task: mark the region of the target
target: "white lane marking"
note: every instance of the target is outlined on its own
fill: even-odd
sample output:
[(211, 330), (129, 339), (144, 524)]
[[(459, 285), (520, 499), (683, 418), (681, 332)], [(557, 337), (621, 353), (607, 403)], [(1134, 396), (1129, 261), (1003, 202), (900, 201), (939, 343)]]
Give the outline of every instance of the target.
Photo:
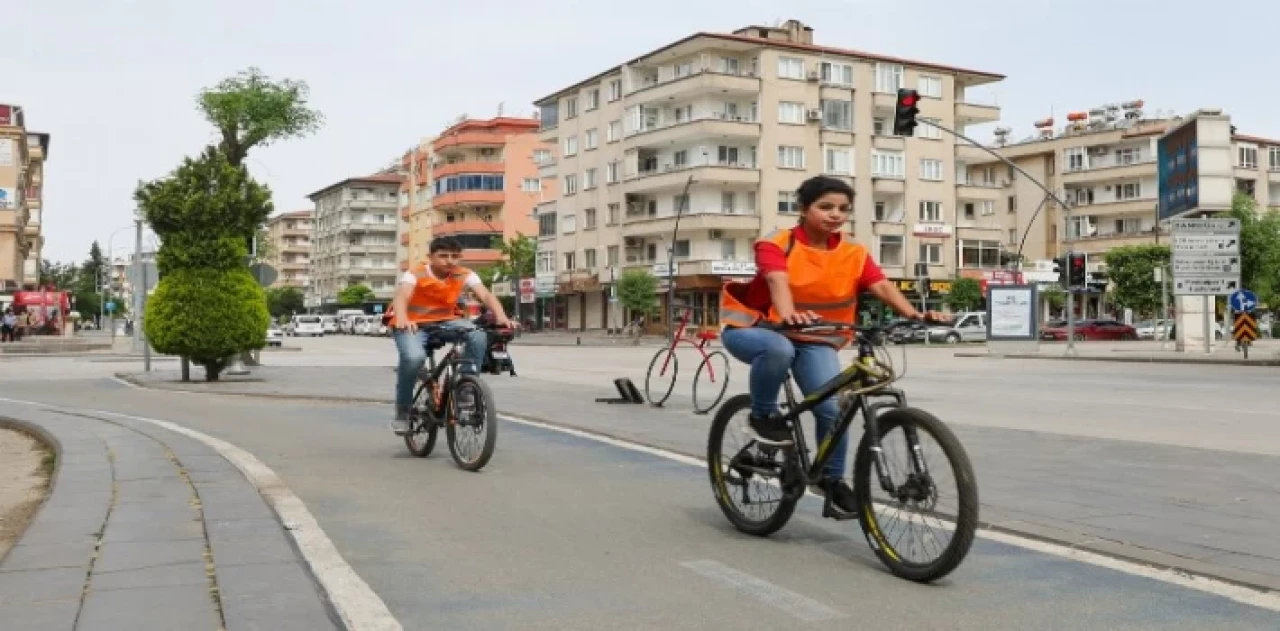
[[(1177, 569), (1159, 568), (1072, 547), (980, 528), (976, 536), (993, 541), (1096, 566), (1224, 597), (1237, 602), (1274, 611), (1280, 611), (1280, 593), (1242, 586), (1202, 576), (1192, 575)], [(564, 427), (500, 412), (501, 420), (571, 435), (629, 450), (643, 453), (701, 468), (707, 467), (705, 460), (668, 450), (634, 443), (585, 431)], [(811, 491), (806, 494), (816, 497)]]
[[(1280, 611), (1280, 593), (1243, 586), (1207, 577), (1189, 574), (1175, 568), (1160, 568), (1046, 541), (980, 528), (976, 536), (993, 541), (1125, 573), (1227, 598), (1237, 602), (1273, 611)], [(499, 417), (505, 421), (562, 433), (621, 448), (654, 456), (700, 468), (706, 468), (705, 460), (676, 452), (586, 431), (543, 422), (506, 413), (498, 413)], [(121, 380), (125, 384), (138, 389), (146, 388)], [(206, 394), (187, 391), (188, 394)], [(811, 491), (806, 494), (816, 497)]]
[(704, 577), (723, 583), (748, 595), (756, 598), (801, 620), (809, 622), (847, 618), (848, 614), (838, 611), (811, 599), (753, 575), (738, 570), (713, 560), (684, 561), (679, 565)]
[(294, 539), (300, 551), (348, 630), (353, 631), (402, 631), (403, 627), (395, 618), (381, 599), (342, 557), (303, 502), (288, 488), (274, 471), (248, 452), (230, 443), (168, 421), (98, 410), (84, 409), (4, 398), (0, 398), (0, 402), (28, 405), (50, 409), (60, 409), (128, 419), (151, 424), (196, 439), (210, 447), (237, 467), (276, 511), (290, 536)]

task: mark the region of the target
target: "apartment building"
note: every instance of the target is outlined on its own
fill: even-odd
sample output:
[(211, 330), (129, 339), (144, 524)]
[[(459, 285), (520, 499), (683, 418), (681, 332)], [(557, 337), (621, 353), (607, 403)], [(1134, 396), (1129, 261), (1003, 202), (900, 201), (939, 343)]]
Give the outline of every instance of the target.
[(28, 131), (22, 106), (0, 104), (0, 296), (6, 304), (14, 291), (36, 288), (39, 278), (39, 269), (44, 241), (42, 230), (42, 202), (44, 166), (49, 150), (50, 134)]
[(310, 279), (309, 274), (314, 210), (301, 210), (279, 214), (267, 220), (265, 230), (271, 255), (265, 261), (277, 271), (277, 278), (269, 287), (293, 287), (305, 290), (309, 285)]
[[(430, 241), (437, 236), (453, 236), (463, 243), (462, 264), (475, 269), (488, 267), (501, 260), (501, 251), (493, 247), (494, 238), (508, 240), (518, 235), (533, 237), (537, 230), (532, 210), (544, 194), (537, 160), (545, 160), (547, 151), (538, 136), (539, 121), (529, 118), (499, 117), (485, 120), (463, 119), (405, 155), (402, 168), (407, 174), (400, 192), (401, 218), (407, 220), (408, 233), (401, 236), (401, 243), (407, 247), (407, 258), (400, 261), (404, 267), (427, 256)], [(495, 291), (504, 295), (509, 287), (495, 287)]]
[(393, 296), (396, 277), (399, 270), (396, 259), (398, 222), (396, 214), (401, 177), (392, 173), (344, 179), (307, 196), (315, 205), (313, 212), (309, 276), (311, 284), (307, 293), (307, 307), (323, 309), (335, 307), (338, 293), (349, 286), (359, 284), (369, 286), (378, 298), (388, 300)]
[[(718, 326), (718, 292), (725, 281), (748, 279), (755, 272), (751, 247), (755, 238), (798, 221), (794, 191), (803, 180), (819, 173), (844, 178), (857, 192), (851, 230), (917, 303), (914, 264), (924, 262), (933, 280), (930, 306), (937, 306), (957, 268), (955, 241), (1000, 238), (998, 225), (957, 226), (956, 211), (959, 200), (997, 201), (999, 190), (961, 182), (970, 153), (928, 121), (959, 130), (1000, 119), (997, 106), (975, 103), (969, 91), (1004, 79), (1001, 75), (814, 44), (813, 29), (793, 19), (777, 27), (752, 26), (729, 33), (696, 33), (538, 99), (542, 137), (553, 149), (540, 168), (542, 179), (560, 182), (560, 196), (539, 206), (538, 287), (553, 304), (553, 326), (574, 329), (613, 328), (630, 317), (608, 306), (609, 285), (627, 269), (647, 269), (660, 279), (665, 304), (668, 247), (674, 247), (676, 304), (695, 308), (701, 326)], [(912, 138), (890, 136), (897, 89), (918, 88), (922, 123)], [(677, 206), (685, 209), (673, 239)], [(666, 328), (659, 315), (652, 322), (655, 328)]]
[[(999, 238), (960, 248), (960, 276), (989, 279), (1003, 265), (999, 252), (1016, 253), (1021, 242), (1026, 279), (1050, 287), (1056, 283), (1051, 260), (1070, 250), (1089, 254), (1089, 272), (1104, 271), (1104, 253), (1116, 247), (1167, 242), (1168, 232), (1158, 226), (1157, 141), (1167, 128), (1181, 120), (1170, 116), (1147, 117), (1140, 99), (1067, 114), (1067, 123), (1056, 129), (1052, 117), (1035, 122), (1035, 135), (1014, 143), (1007, 142), (1008, 128), (997, 129), (997, 142), (991, 148), (1052, 190), (1070, 206), (1069, 215), (1032, 182), (988, 155), (976, 154), (968, 163), (968, 179), (977, 186), (994, 187), (1000, 194), (995, 204), (962, 204), (957, 222), (962, 226), (976, 223), (1000, 225)], [(1239, 134), (1234, 135), (1236, 188), (1253, 196), (1261, 208), (1280, 207), (1280, 141)], [(1105, 297), (1096, 293), (1080, 301), (1081, 316), (1096, 316), (1106, 312)]]

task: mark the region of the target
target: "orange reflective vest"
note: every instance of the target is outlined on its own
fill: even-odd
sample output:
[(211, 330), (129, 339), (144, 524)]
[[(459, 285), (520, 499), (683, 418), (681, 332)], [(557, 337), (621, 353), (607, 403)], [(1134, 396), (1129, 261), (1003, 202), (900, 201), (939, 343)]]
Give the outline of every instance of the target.
[(413, 267), (411, 271), (418, 280), (407, 307), (407, 314), (410, 321), (416, 323), (431, 323), (456, 319), (459, 315), (457, 303), (465, 288), (465, 281), (472, 272), (468, 268), (456, 267), (446, 279), (438, 279), (432, 274), (427, 263), (421, 263)]
[[(779, 246), (786, 254), (789, 284), (796, 311), (813, 311), (824, 320), (847, 323), (855, 323), (858, 285), (869, 252), (846, 235), (837, 247), (829, 250), (819, 249), (796, 241), (790, 229), (776, 231), (763, 239)], [(721, 322), (726, 327), (751, 327), (762, 318), (772, 322), (782, 321), (776, 310), (771, 304), (766, 313), (748, 306), (742, 301), (749, 285), (745, 283), (727, 283), (721, 292), (720, 313)], [(824, 343), (839, 349), (849, 344), (854, 336), (851, 330), (820, 335), (785, 332), (785, 336), (796, 341)]]

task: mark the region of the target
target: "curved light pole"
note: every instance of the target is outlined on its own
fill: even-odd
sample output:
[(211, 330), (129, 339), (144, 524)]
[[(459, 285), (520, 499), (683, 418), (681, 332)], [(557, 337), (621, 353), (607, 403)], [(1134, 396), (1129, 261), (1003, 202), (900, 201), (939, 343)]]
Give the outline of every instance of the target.
[[(672, 235), (672, 240), (668, 249), (668, 259), (667, 274), (668, 284), (666, 317), (668, 332), (668, 341), (674, 341), (675, 331), (674, 321), (675, 267), (675, 248), (678, 236), (680, 217), (690, 207), (689, 190), (695, 178), (691, 167), (691, 172), (686, 182), (680, 197), (680, 202), (675, 210), (676, 214)], [(702, 166), (706, 166), (706, 161), (709, 151), (704, 149), (702, 153), (703, 157), (703, 162)]]
[[(112, 244), (115, 235), (125, 230), (135, 229), (135, 225), (129, 225), (118, 228), (109, 235), (107, 242), (107, 257), (109, 273), (108, 280), (114, 275), (114, 252)], [(103, 291), (100, 295), (100, 307), (99, 322), (101, 323), (105, 314), (105, 305), (109, 291), (109, 282), (102, 285)], [(114, 315), (111, 324), (111, 337), (113, 344), (115, 336)]]

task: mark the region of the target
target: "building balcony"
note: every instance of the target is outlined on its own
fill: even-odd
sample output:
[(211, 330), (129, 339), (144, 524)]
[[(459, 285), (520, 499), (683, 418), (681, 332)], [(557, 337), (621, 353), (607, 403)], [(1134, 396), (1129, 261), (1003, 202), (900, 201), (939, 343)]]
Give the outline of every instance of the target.
[(1134, 215), (1146, 218), (1154, 216), (1158, 202), (1157, 198), (1151, 197), (1109, 202), (1097, 202), (1090, 204), (1078, 204), (1072, 205), (1071, 212), (1072, 216), (1089, 216), (1101, 218), (1111, 218), (1122, 215)]
[(746, 115), (729, 119), (722, 113), (707, 113), (688, 120), (676, 122), (658, 123), (631, 133), (625, 138), (628, 148), (655, 147), (667, 147), (679, 141), (701, 138), (736, 139), (750, 140), (759, 138), (761, 130), (760, 124)]
[(503, 233), (504, 225), (502, 221), (495, 221), (487, 222), (480, 220), (473, 219), (469, 220), (437, 223), (432, 228), (433, 236), (448, 236), (460, 234), (476, 234)]
[(958, 101), (955, 105), (956, 109), (955, 113), (957, 124), (962, 125), (996, 122), (1000, 121), (1000, 108), (993, 104)]
[(872, 144), (875, 149), (899, 151), (904, 151), (906, 148), (906, 138), (902, 136), (898, 136), (889, 134), (875, 134), (872, 138)]
[(956, 161), (972, 165), (991, 162), (995, 162), (996, 158), (983, 149), (969, 144), (961, 140), (956, 140)]
[(556, 177), (558, 173), (558, 162), (553, 159), (538, 164), (539, 178), (543, 179)]
[(1079, 183), (1123, 179), (1135, 179), (1155, 175), (1157, 168), (1155, 159), (1148, 159), (1119, 165), (1110, 159), (1092, 161), (1089, 166), (1081, 169), (1062, 171), (1061, 178), (1064, 185)]
[(475, 191), (457, 191), (445, 193), (435, 197), (433, 201), (433, 207), (438, 209), (447, 207), (481, 205), (485, 206), (502, 205), (505, 200), (505, 191), (477, 190)]
[(965, 238), (964, 231), (978, 230), (983, 231), (1007, 231), (1009, 227), (1003, 224), (999, 214), (985, 216), (976, 214), (972, 217), (966, 217), (962, 214), (956, 221), (957, 235), (958, 238)]
[(701, 95), (740, 94), (758, 94), (761, 88), (760, 81), (755, 75), (745, 71), (736, 74), (696, 68), (691, 74), (679, 77), (669, 76), (661, 77), (655, 82), (643, 84), (625, 96), (627, 105), (686, 99)]
[(399, 204), (398, 200), (393, 199), (383, 200), (376, 200), (362, 199), (360, 200), (346, 200), (346, 206), (350, 209), (375, 210), (380, 210), (393, 211), (397, 209)]
[(471, 161), (437, 165), (432, 169), (434, 178), (438, 179), (445, 177), (464, 173), (469, 174), (501, 174), (505, 172), (506, 164), (500, 160), (489, 160), (487, 161)]
[(341, 230), (352, 232), (389, 232), (393, 233), (397, 232), (397, 221), (373, 222), (357, 222), (347, 221), (339, 224)]
[(439, 153), (448, 148), (471, 147), (500, 147), (506, 144), (508, 134), (485, 131), (465, 131), (453, 134), (437, 139), (433, 144), (434, 153)]
[(968, 200), (997, 201), (1002, 197), (1002, 189), (998, 184), (982, 182), (977, 180), (971, 180), (969, 181), (962, 181), (957, 183), (956, 192), (957, 199)]
[(623, 185), (623, 190), (625, 194), (680, 189), (685, 186), (691, 174), (695, 183), (731, 185), (735, 184), (758, 185), (761, 177), (760, 171), (754, 164), (721, 162), (712, 160), (701, 164), (669, 165), (662, 168), (639, 172), (626, 178)]
[(906, 190), (905, 178), (896, 176), (878, 176), (873, 174), (872, 181), (872, 189), (874, 193), (902, 195)]
[[(692, 234), (692, 231), (713, 230), (743, 231), (759, 234), (761, 226), (761, 218), (756, 212), (744, 211), (736, 213), (728, 213), (717, 211), (685, 213), (680, 218), (680, 230), (682, 234)], [(675, 227), (676, 217), (672, 215), (650, 217), (645, 215), (629, 215), (623, 219), (621, 230), (623, 236), (670, 235)]]
[[(1148, 231), (1124, 232), (1114, 232), (1064, 240), (1063, 249), (1092, 254), (1101, 254), (1115, 248), (1136, 245), (1153, 245), (1157, 239), (1154, 232)], [(1167, 242), (1167, 238), (1163, 240)]]

